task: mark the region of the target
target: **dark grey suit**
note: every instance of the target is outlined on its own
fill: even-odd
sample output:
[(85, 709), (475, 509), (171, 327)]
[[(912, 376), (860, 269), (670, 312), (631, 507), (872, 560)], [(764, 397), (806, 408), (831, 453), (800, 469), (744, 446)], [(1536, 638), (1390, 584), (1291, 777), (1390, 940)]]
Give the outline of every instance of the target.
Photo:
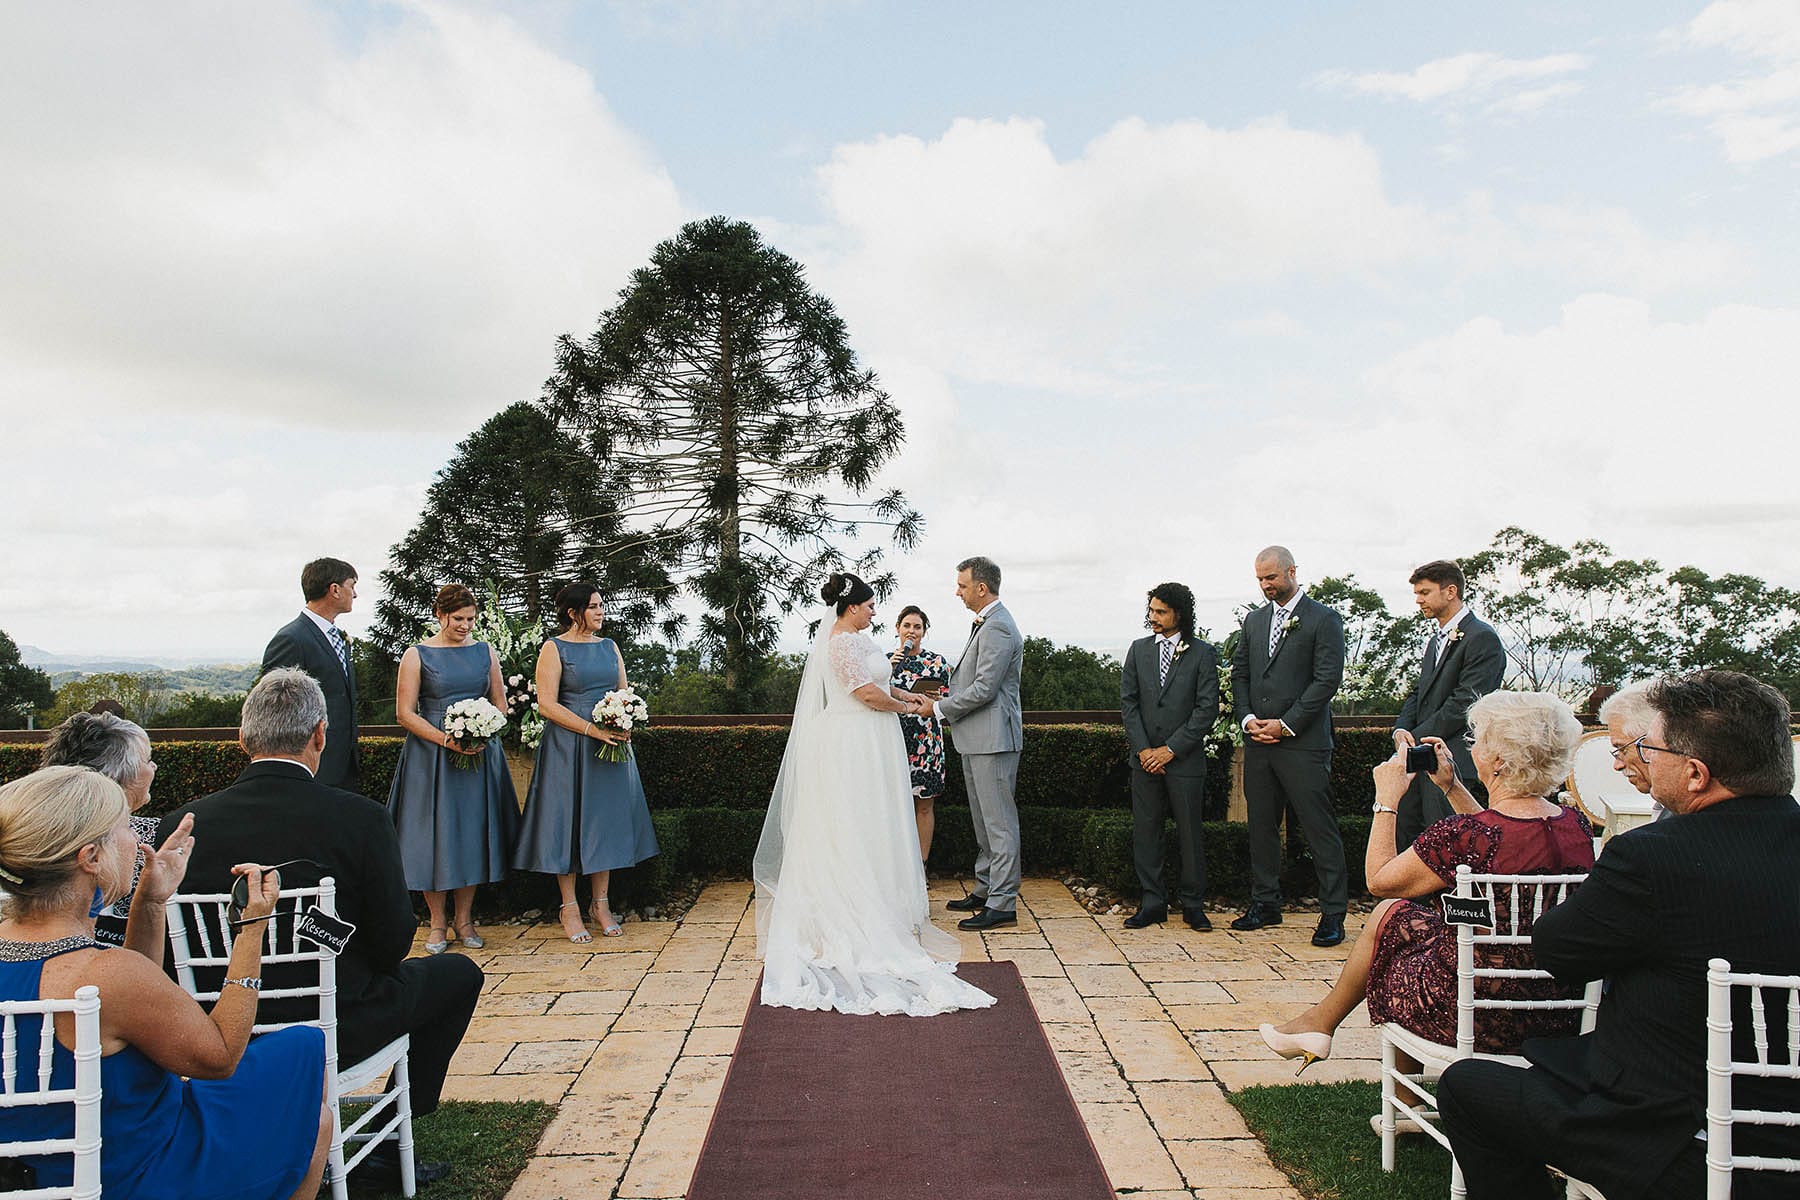
[[(1705, 1145), (1694, 1137), (1705, 1121), (1708, 959), (1725, 958), (1735, 971), (1787, 975), (1800, 973), (1800, 888), (1794, 877), (1800, 854), (1800, 809), (1789, 796), (1735, 798), (1689, 814), (1669, 817), (1612, 838), (1579, 891), (1538, 919), (1532, 936), (1535, 961), (1567, 985), (1608, 978), (1594, 1032), (1577, 1038), (1528, 1040), (1522, 1049), (1530, 1069), (1477, 1059), (1451, 1064), (1440, 1081), (1441, 1120), (1464, 1169), (1470, 1200), (1530, 1200), (1563, 1195), (1543, 1172), (1546, 1161), (1616, 1197), (1700, 1197)], [(1738, 1125), (1733, 1132), (1735, 1153), (1800, 1157), (1800, 1130)], [(1740, 1077), (1733, 1082), (1733, 1108), (1793, 1108), (1796, 1086), (1791, 1080)], [(1735, 1198), (1793, 1196), (1792, 1175), (1742, 1171), (1732, 1179)], [(1771, 1062), (1788, 1062), (1785, 1005), (1769, 1005)], [(1739, 994), (1732, 1025), (1736, 1057), (1750, 1057), (1749, 1002)]]
[(1333, 744), (1330, 703), (1342, 682), (1345, 648), (1342, 618), (1335, 611), (1302, 595), (1292, 609), (1293, 628), (1285, 633), (1272, 658), (1268, 649), (1273, 603), (1252, 611), (1245, 619), (1233, 659), (1232, 678), (1236, 718), (1281, 719), (1292, 733), (1271, 746), (1244, 739), (1243, 778), (1249, 818), (1253, 901), (1279, 905), (1282, 849), (1279, 826), (1284, 804), (1295, 809), (1317, 870), (1322, 914), (1341, 916), (1347, 911), (1348, 886), (1342, 839), (1330, 801), (1329, 776)]
[[(1219, 689), (1216, 650), (1207, 642), (1192, 638), (1172, 660), (1166, 682), (1160, 678), (1160, 650), (1154, 634), (1133, 642), (1127, 652), (1121, 678), (1121, 709), (1131, 751), (1130, 778), (1134, 827), (1134, 862), (1142, 889), (1141, 908), (1166, 906), (1164, 882), (1164, 814), (1172, 814), (1177, 826), (1181, 860), (1180, 905), (1184, 908), (1203, 908), (1206, 880), (1202, 819), (1208, 761), (1203, 742), (1218, 716)], [(1137, 756), (1142, 750), (1166, 746), (1175, 756), (1160, 775), (1143, 770)]]
[(353, 671), (347, 674), (331, 642), (305, 611), (276, 633), (266, 647), (261, 669), (264, 674), (277, 668), (300, 667), (320, 683), (327, 706), (327, 740), (315, 780), (324, 786), (356, 791), (360, 790), (356, 697)]
[[(1395, 728), (1410, 731), (1417, 740), (1431, 735), (1443, 739), (1449, 747), (1459, 775), (1477, 797), (1481, 795), (1473, 760), (1464, 738), (1468, 729), (1467, 710), (1477, 699), (1501, 687), (1507, 659), (1497, 631), (1469, 611), (1455, 627), (1453, 639), (1438, 657), (1429, 641), (1422, 655), (1420, 673), (1396, 720)], [(1396, 827), (1396, 845), (1406, 849), (1426, 827), (1454, 812), (1446, 797), (1430, 780), (1420, 773), (1400, 801)]]

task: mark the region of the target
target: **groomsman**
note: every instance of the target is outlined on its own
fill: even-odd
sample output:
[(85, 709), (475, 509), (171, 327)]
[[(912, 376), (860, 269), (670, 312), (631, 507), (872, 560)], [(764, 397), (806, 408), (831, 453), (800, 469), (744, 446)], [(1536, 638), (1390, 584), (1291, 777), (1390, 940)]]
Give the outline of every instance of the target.
[(1329, 775), (1333, 746), (1330, 703), (1342, 681), (1345, 649), (1343, 622), (1337, 612), (1306, 597), (1297, 582), (1297, 567), (1289, 549), (1271, 545), (1257, 556), (1254, 566), (1257, 581), (1269, 603), (1247, 614), (1232, 661), (1234, 708), (1245, 732), (1243, 779), (1248, 809), (1253, 892), (1249, 909), (1230, 926), (1240, 932), (1280, 924), (1281, 816), (1285, 805), (1294, 809), (1315, 862), (1322, 914), (1311, 942), (1326, 948), (1343, 942), (1348, 890), (1343, 843), (1330, 800)]
[(1016, 906), (1021, 876), (1019, 825), (1015, 793), (1022, 739), (1020, 688), (1023, 640), (1009, 612), (1000, 602), (1001, 569), (990, 559), (975, 556), (957, 564), (956, 595), (974, 615), (968, 642), (951, 674), (948, 690), (927, 708), (941, 718), (961, 759), (978, 854), (974, 866), (977, 891), (962, 900), (950, 902), (946, 907), (975, 914), (959, 923), (959, 929), (982, 930), (1016, 923)]
[(1185, 922), (1195, 930), (1211, 930), (1204, 906), (1206, 876), (1202, 816), (1208, 762), (1203, 742), (1218, 716), (1219, 687), (1216, 649), (1195, 635), (1193, 594), (1180, 583), (1161, 583), (1148, 593), (1147, 622), (1152, 634), (1132, 642), (1124, 662), (1121, 684), (1122, 716), (1133, 755), (1130, 772), (1134, 835), (1133, 854), (1142, 892), (1136, 912), (1124, 921), (1125, 927), (1135, 929), (1165, 922), (1168, 914), (1164, 875), (1164, 823), (1166, 814), (1173, 814), (1177, 829), (1181, 863), (1179, 900)]
[(263, 675), (281, 667), (300, 667), (321, 684), (327, 707), (326, 742), (315, 778), (320, 785), (359, 791), (359, 763), (354, 670), (348, 637), (336, 626), (336, 619), (352, 610), (357, 593), (358, 573), (349, 563), (330, 557), (310, 561), (302, 570), (301, 583), (305, 604), (298, 617), (275, 633), (266, 648), (261, 667)]
[[(1501, 687), (1507, 657), (1497, 632), (1468, 609), (1464, 602), (1466, 579), (1456, 561), (1438, 560), (1419, 566), (1409, 578), (1420, 611), (1437, 624), (1423, 655), (1419, 677), (1403, 705), (1392, 735), (1398, 753), (1431, 735), (1440, 738), (1449, 746), (1458, 774), (1473, 796), (1485, 803), (1485, 790), (1479, 781), (1466, 738), (1468, 710), (1475, 700)], [(1407, 848), (1426, 827), (1454, 812), (1451, 802), (1424, 772), (1419, 772), (1399, 803), (1396, 830), (1397, 846)]]

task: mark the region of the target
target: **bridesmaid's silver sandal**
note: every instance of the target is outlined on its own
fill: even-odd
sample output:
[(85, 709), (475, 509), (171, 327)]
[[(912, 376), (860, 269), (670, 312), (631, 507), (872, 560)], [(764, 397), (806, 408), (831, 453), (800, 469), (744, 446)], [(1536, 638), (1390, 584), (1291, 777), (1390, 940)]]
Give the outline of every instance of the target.
[[(607, 898), (602, 897), (593, 901), (590, 906), (589, 915), (601, 928), (602, 935), (606, 937), (617, 937), (622, 935), (622, 927), (617, 921), (611, 917), (609, 904)], [(608, 915), (603, 917), (597, 909), (603, 909)]]
[(457, 927), (460, 935), (461, 944), (466, 948), (475, 949), (485, 948), (485, 940), (479, 935), (474, 922), (471, 921)]
[[(567, 935), (570, 942), (577, 944), (587, 944), (593, 942), (592, 934), (584, 928), (577, 934)], [(567, 902), (560, 906), (559, 913), (561, 909), (575, 908), (579, 909), (578, 902)]]

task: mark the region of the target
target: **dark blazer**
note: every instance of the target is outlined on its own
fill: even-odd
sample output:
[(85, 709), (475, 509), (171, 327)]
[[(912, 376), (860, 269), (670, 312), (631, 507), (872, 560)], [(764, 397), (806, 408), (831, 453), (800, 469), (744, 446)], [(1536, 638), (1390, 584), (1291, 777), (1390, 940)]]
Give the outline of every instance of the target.
[(1240, 723), (1252, 714), (1261, 719), (1281, 719), (1293, 733), (1279, 744), (1292, 749), (1329, 750), (1334, 745), (1329, 704), (1341, 684), (1344, 670), (1345, 642), (1342, 618), (1336, 611), (1303, 595), (1291, 617), (1298, 623), (1285, 636), (1272, 659), (1269, 654), (1269, 630), (1275, 605), (1269, 603), (1247, 615), (1233, 658), (1232, 676), (1235, 717)]
[(344, 787), (355, 790), (359, 783), (358, 727), (356, 717), (356, 696), (353, 676), (347, 676), (331, 642), (304, 611), (275, 634), (266, 647), (261, 668), (263, 673), (282, 667), (298, 667), (310, 674), (321, 684), (327, 707), (327, 743), (319, 765), (318, 781), (330, 787)]
[[(163, 828), (172, 830), (186, 813), (194, 814), (194, 844), (182, 892), (223, 892), (232, 885), (231, 866), (241, 862), (276, 863), (306, 857), (324, 866), (324, 870), (301, 864), (281, 871), (284, 886), (311, 886), (325, 873), (336, 878), (338, 915), (357, 927), (337, 965), (340, 1033), (346, 1063), (367, 1055), (398, 1033), (419, 999), (409, 991), (421, 986), (423, 975), (401, 976), (395, 971), (410, 949), (417, 924), (405, 881), (396, 834), (387, 809), (366, 797), (320, 784), (296, 763), (263, 760), (251, 763), (231, 786), (167, 814)], [(315, 1014), (301, 1002), (263, 1000), (259, 1020), (311, 1019)], [(271, 964), (264, 971), (270, 988), (281, 986), (282, 964)]]
[[(1591, 1170), (1572, 1160), (1568, 1168), (1609, 1195), (1640, 1195), (1704, 1126), (1706, 1087), (1706, 971), (1709, 958), (1725, 958), (1735, 971), (1800, 975), (1800, 808), (1791, 797), (1743, 797), (1640, 827), (1610, 840), (1589, 877), (1570, 899), (1538, 918), (1532, 935), (1536, 963), (1570, 985), (1608, 977), (1594, 1032), (1578, 1038), (1528, 1040), (1522, 1051), (1537, 1066), (1584, 1094), (1565, 1144), (1596, 1164)], [(1800, 1129), (1777, 1130), (1738, 1125), (1734, 1151), (1800, 1156)], [(1795, 1084), (1741, 1077), (1733, 1083), (1735, 1107), (1792, 1107)], [(1786, 1048), (1785, 1015), (1770, 1006), (1770, 1046)], [(1747, 1003), (1733, 1021), (1741, 1058), (1750, 1045)]]
[(1504, 648), (1494, 628), (1470, 612), (1455, 627), (1460, 635), (1445, 650), (1440, 662), (1433, 654), (1429, 640), (1422, 655), (1420, 674), (1395, 721), (1395, 728), (1411, 731), (1418, 740), (1432, 735), (1443, 739), (1449, 747), (1461, 778), (1472, 779), (1478, 776), (1469, 750), (1462, 737), (1468, 730), (1467, 710), (1477, 699), (1501, 687), (1507, 662)]
[(1219, 690), (1216, 649), (1199, 638), (1187, 639), (1187, 648), (1173, 658), (1166, 684), (1160, 680), (1160, 657), (1154, 634), (1134, 641), (1127, 651), (1121, 678), (1121, 705), (1124, 724), (1133, 755), (1132, 768), (1138, 769), (1135, 755), (1148, 748), (1166, 746), (1176, 755), (1164, 770), (1170, 776), (1205, 776), (1209, 760), (1202, 750), (1204, 739), (1218, 718)]

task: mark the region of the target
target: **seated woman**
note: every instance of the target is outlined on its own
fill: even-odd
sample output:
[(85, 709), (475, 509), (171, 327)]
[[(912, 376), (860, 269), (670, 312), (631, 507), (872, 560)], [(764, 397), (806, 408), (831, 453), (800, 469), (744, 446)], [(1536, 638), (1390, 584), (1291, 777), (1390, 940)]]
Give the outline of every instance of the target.
[[(1281, 1057), (1305, 1059), (1300, 1069), (1330, 1055), (1331, 1035), (1365, 996), (1372, 1023), (1393, 1022), (1432, 1042), (1453, 1046), (1456, 1039), (1456, 935), (1443, 921), (1435, 896), (1454, 887), (1457, 867), (1466, 864), (1479, 874), (1571, 874), (1588, 872), (1593, 866), (1592, 831), (1582, 814), (1543, 798), (1567, 777), (1582, 730), (1569, 705), (1551, 695), (1502, 691), (1481, 698), (1470, 709), (1472, 757), (1490, 798), (1485, 810), (1459, 782), (1447, 746), (1438, 738), (1423, 739), (1438, 750), (1438, 770), (1430, 777), (1449, 797), (1456, 813), (1429, 826), (1406, 851), (1397, 852), (1394, 839), (1396, 806), (1412, 780), (1398, 755), (1374, 768), (1376, 804), (1364, 867), (1370, 893), (1388, 898), (1376, 906), (1328, 996), (1285, 1024), (1259, 1027), (1265, 1042)], [(1477, 1025), (1477, 1051), (1512, 1053), (1525, 1038), (1575, 1034), (1580, 1014), (1574, 1010), (1483, 1010)], [(1501, 999), (1554, 999), (1567, 995), (1550, 980), (1483, 980), (1483, 995)], [(1528, 945), (1490, 949), (1493, 965), (1527, 970), (1533, 966)], [(1530, 913), (1519, 919), (1519, 932), (1529, 934)]]
[[(98, 771), (123, 787), (131, 813), (130, 822), (132, 833), (147, 848), (159, 843), (159, 818), (136, 815), (149, 803), (151, 786), (156, 773), (149, 736), (141, 726), (110, 711), (89, 711), (74, 714), (53, 729), (41, 752), (39, 766), (82, 766)], [(132, 880), (125, 894), (95, 919), (95, 935), (100, 942), (122, 946), (136, 881), (136, 864)]]
[[(122, 951), (96, 944), (93, 913), (125, 892), (138, 856), (124, 793), (116, 783), (90, 769), (58, 765), (0, 787), (0, 876), (11, 893), (0, 929), (0, 1000), (63, 999), (92, 984), (101, 992), (102, 1188), (109, 1200), (225, 1200), (229, 1197), (311, 1200), (319, 1189), (333, 1121), (324, 1099), (324, 1042), (319, 1029), (296, 1026), (249, 1040), (258, 1004), (263, 932), (279, 893), (277, 878), (252, 865), (233, 868), (248, 879), (250, 897), (236, 935), (223, 993), (208, 1013), (162, 973), (166, 901), (183, 880), (192, 839), (192, 817), (185, 818), (160, 848), (146, 852)], [(0, 1129), (10, 1141), (72, 1137), (71, 1106), (0, 1107)], [(57, 1015), (51, 1087), (73, 1086), (73, 1019)], [(41, 1187), (68, 1186), (73, 1172), (67, 1155), (27, 1158)], [(8, 1090), (37, 1091), (38, 1055), (20, 1053)], [(36, 1046), (41, 1017), (17, 1017), (19, 1045)]]

